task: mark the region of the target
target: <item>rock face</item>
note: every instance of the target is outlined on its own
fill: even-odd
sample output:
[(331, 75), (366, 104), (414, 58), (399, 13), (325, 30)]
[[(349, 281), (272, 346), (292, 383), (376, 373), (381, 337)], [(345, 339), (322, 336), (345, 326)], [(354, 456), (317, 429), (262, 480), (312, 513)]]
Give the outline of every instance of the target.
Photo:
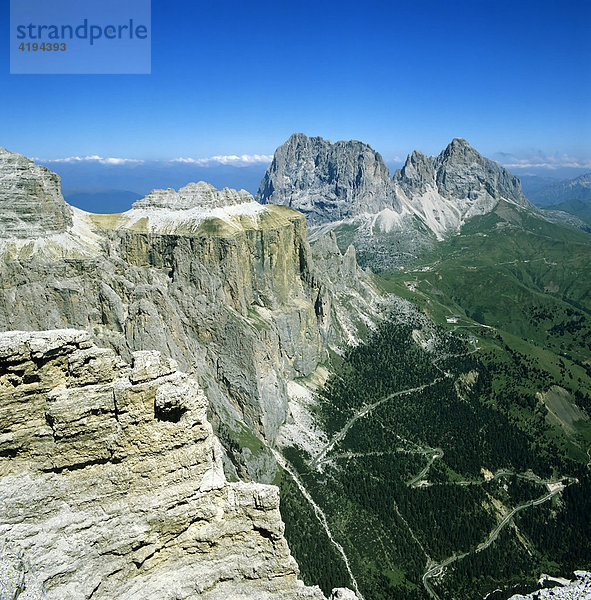
[(41, 166), (37, 165), (25, 157), (0, 148), (0, 238), (42, 237), (57, 232), (62, 232), (72, 225), (71, 208), (64, 202), (60, 189), (60, 177)]
[(135, 202), (133, 206), (134, 209), (149, 208), (167, 208), (177, 210), (189, 210), (194, 208), (209, 209), (219, 208), (253, 201), (253, 197), (244, 190), (237, 191), (229, 188), (218, 190), (210, 184), (202, 181), (196, 183), (190, 183), (177, 191), (173, 189), (159, 190), (153, 190), (148, 196)]
[(257, 198), (262, 202), (288, 205), (304, 212), (313, 232), (334, 229), (342, 251), (352, 242), (365, 263), (376, 269), (392, 268), (414, 256), (421, 250), (449, 234), (458, 232), (467, 219), (493, 211), (502, 200), (530, 210), (536, 210), (524, 196), (518, 179), (496, 163), (480, 155), (464, 140), (456, 137), (438, 157), (429, 157), (418, 151), (412, 152), (402, 169), (397, 171), (392, 179), (380, 155), (368, 146), (356, 141), (332, 143), (321, 138), (308, 138), (302, 134), (294, 134), (284, 145), (278, 148), (258, 191)]
[(150, 351), (136, 352), (128, 365), (111, 350), (94, 346), (87, 332), (72, 330), (0, 333), (0, 432), (0, 597), (56, 600), (157, 598), (162, 600), (281, 599), (324, 599), (318, 588), (307, 588), (297, 579), (298, 571), (284, 538), (277, 487), (251, 483), (227, 483), (222, 467), (221, 448), (206, 417), (207, 401), (195, 380), (177, 370), (175, 362)]
[(560, 586), (538, 590), (525, 596), (517, 594), (511, 597), (510, 600), (544, 600), (548, 599), (561, 600), (591, 600), (591, 573), (584, 571), (574, 571), (576, 579), (562, 587)]
[(220, 190), (202, 181), (197, 183), (191, 183), (177, 191), (172, 189), (162, 190), (153, 190), (148, 196), (135, 202), (130, 210), (123, 214), (117, 227), (144, 230), (156, 233), (189, 233), (196, 232), (205, 220), (216, 219), (232, 227), (232, 219), (239, 217), (250, 217), (255, 219), (270, 212), (244, 190), (238, 191), (227, 188)]
[(415, 151), (409, 156), (403, 168), (395, 173), (394, 179), (397, 195), (408, 204), (432, 231), (440, 238), (447, 233), (458, 231), (467, 219), (490, 212), (496, 207), (500, 200), (504, 200), (522, 207), (535, 210), (523, 194), (519, 180), (508, 171), (493, 161), (482, 156), (463, 139), (455, 138), (436, 158), (428, 157), (421, 152)]
[(309, 138), (303, 134), (293, 134), (286, 143), (278, 148), (259, 188), (257, 199), (263, 203), (287, 205), (306, 214), (310, 225), (316, 225), (350, 218), (362, 214), (374, 214), (398, 204), (395, 199), (388, 169), (381, 156), (368, 145), (358, 141), (340, 141), (334, 144), (319, 137)]
[[(196, 374), (210, 401), (212, 422), (233, 462), (225, 464), (229, 471), (236, 467), (239, 475), (270, 483), (275, 475), (275, 460), (255, 436), (272, 441), (287, 413), (287, 381), (309, 374), (326, 358), (328, 347), (359, 336), (358, 325), (376, 318), (371, 299), (378, 297), (367, 276), (348, 260), (351, 285), (334, 292), (327, 266), (312, 257), (303, 215), (285, 207), (261, 206), (243, 192), (217, 191), (206, 184), (195, 184), (177, 192), (153, 193), (122, 215), (91, 215), (72, 208), (73, 225), (67, 232), (43, 238), (0, 239), (0, 330), (33, 330), (73, 327), (88, 330), (99, 345), (110, 347), (130, 361), (132, 351), (157, 349), (178, 362), (182, 369)], [(332, 267), (346, 260), (337, 252), (330, 260)], [(194, 203), (206, 195), (205, 205)]]

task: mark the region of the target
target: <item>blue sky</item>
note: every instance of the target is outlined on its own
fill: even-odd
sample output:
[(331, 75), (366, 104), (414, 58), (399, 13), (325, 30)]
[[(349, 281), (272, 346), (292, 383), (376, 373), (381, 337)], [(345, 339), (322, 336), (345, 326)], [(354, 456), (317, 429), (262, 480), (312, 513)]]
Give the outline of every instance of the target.
[[(380, 152), (391, 162), (416, 148), (435, 155), (455, 136), (464, 137), (485, 156), (505, 152), (521, 160), (590, 161), (591, 153), (591, 1), (485, 1), (475, 0), (435, 2), (420, 0), (358, 2), (310, 0), (243, 1), (152, 1), (152, 75), (8, 75), (8, 43), (2, 45), (0, 145), (28, 155), (47, 159), (92, 156), (144, 159), (200, 158), (221, 155), (268, 155), (295, 130), (332, 139), (363, 139)], [(8, 31), (8, 8), (2, 13), (4, 32)]]

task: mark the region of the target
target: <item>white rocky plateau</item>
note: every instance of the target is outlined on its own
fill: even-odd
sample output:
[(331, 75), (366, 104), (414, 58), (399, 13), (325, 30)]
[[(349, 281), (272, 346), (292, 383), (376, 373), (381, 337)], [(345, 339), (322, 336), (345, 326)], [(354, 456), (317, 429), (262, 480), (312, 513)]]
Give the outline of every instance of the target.
[(197, 183), (191, 183), (179, 189), (155, 190), (145, 197), (135, 202), (130, 210), (122, 214), (121, 227), (133, 227), (141, 220), (147, 221), (147, 230), (151, 232), (166, 233), (175, 233), (181, 227), (195, 230), (205, 219), (217, 219), (231, 223), (233, 218), (243, 216), (256, 217), (269, 211), (257, 201), (245, 190), (239, 191), (227, 188), (218, 190), (210, 184), (201, 181)]

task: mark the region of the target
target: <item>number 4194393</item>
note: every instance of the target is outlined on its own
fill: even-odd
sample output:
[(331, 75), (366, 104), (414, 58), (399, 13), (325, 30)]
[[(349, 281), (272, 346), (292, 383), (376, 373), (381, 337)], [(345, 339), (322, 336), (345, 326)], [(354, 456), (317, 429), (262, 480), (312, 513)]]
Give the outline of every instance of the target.
[(18, 50), (23, 51), (31, 51), (35, 52), (40, 51), (53, 52), (66, 51), (67, 48), (66, 43), (61, 43), (57, 42), (51, 43), (23, 43), (18, 46)]

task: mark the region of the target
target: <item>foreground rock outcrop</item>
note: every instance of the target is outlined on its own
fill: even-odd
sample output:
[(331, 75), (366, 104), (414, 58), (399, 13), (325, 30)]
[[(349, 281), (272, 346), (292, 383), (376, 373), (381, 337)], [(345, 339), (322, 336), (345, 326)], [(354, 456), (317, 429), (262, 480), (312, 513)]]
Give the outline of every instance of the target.
[(0, 333), (0, 597), (25, 600), (138, 599), (179, 600), (324, 598), (318, 588), (306, 588), (298, 579), (298, 569), (284, 538), (277, 487), (251, 483), (227, 483), (223, 472), (220, 446), (206, 417), (207, 400), (195, 381), (157, 352), (136, 352), (128, 365), (111, 350), (94, 346), (87, 332), (72, 330)]
[(591, 600), (591, 572), (581, 571), (574, 571), (575, 579), (569, 583), (562, 586), (541, 589), (524, 596), (519, 594), (512, 596), (509, 600)]

